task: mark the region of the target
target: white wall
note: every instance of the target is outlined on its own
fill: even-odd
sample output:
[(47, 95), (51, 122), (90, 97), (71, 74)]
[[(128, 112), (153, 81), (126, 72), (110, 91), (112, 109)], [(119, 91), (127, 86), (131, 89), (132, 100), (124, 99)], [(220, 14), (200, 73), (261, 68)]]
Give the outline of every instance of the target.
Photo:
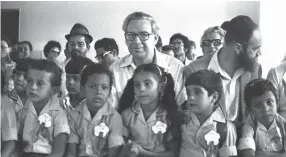
[(263, 53), (259, 60), (262, 64), (263, 68), (263, 76), (266, 77), (268, 72), (271, 67), (274, 67), (281, 63), (285, 55), (286, 51), (285, 44), (286, 46), (286, 30), (285, 32), (286, 26), (285, 19), (286, 11), (285, 7), (286, 5), (285, 1), (262, 1), (261, 4), (261, 20), (260, 24), (261, 32), (263, 40), (262, 53)]
[[(226, 20), (229, 20), (235, 16), (240, 14), (244, 14), (249, 16), (259, 23), (259, 6), (260, 2), (253, 2), (241, 1), (243, 2), (214, 1), (168, 2), (159, 1), (153, 2), (148, 1), (142, 2), (114, 2), (110, 1), (100, 2), (54, 2), (1, 2), (3, 9), (15, 9), (20, 8), (20, 31), (19, 40), (30, 40), (34, 46), (34, 50), (41, 51), (48, 40), (59, 40), (64, 48), (66, 41), (64, 37), (70, 30), (74, 23), (79, 22), (84, 24), (89, 30), (95, 41), (100, 38), (107, 37), (115, 38), (120, 48), (120, 57), (128, 54), (127, 48), (125, 44), (123, 32), (121, 28), (124, 18), (129, 14), (135, 11), (142, 11), (151, 14), (157, 21), (161, 29), (160, 34), (163, 40), (163, 44), (168, 44), (170, 36), (175, 33), (180, 32), (186, 35), (193, 40), (199, 45), (199, 41), (202, 34), (205, 29), (210, 26), (219, 25)], [(91, 56), (94, 55), (94, 41), (91, 45), (92, 49)], [(41, 58), (40, 53), (33, 55)], [(200, 56), (201, 50), (198, 46), (198, 53)], [(62, 52), (61, 60), (65, 58)]]

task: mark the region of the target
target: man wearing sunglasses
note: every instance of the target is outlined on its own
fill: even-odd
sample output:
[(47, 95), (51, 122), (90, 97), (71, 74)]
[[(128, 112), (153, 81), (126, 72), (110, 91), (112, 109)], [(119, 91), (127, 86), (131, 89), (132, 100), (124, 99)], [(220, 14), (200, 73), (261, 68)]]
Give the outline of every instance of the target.
[(94, 46), (94, 48), (97, 54), (95, 58), (97, 61), (104, 64), (108, 67), (115, 61), (119, 59), (118, 54), (119, 56), (119, 51), (118, 46), (116, 42), (113, 38), (104, 38), (97, 41), (96, 42)]
[(123, 29), (125, 37), (125, 41), (128, 48), (130, 54), (116, 61), (110, 66), (110, 70), (114, 73), (114, 83), (112, 89), (112, 98), (114, 101), (113, 103), (114, 107), (117, 107), (118, 100), (119, 100), (128, 81), (131, 78), (136, 67), (142, 64), (153, 63), (157, 65), (165, 70), (165, 72), (169, 72), (173, 77), (174, 81), (176, 82), (175, 87), (176, 100), (179, 106), (186, 100), (186, 95), (184, 86), (183, 71), (184, 65), (178, 60), (173, 57), (161, 53), (156, 49), (155, 45), (157, 44), (159, 27), (153, 17), (145, 13), (141, 12), (134, 12), (127, 16), (123, 24)]
[(201, 45), (206, 54), (201, 58), (190, 63), (184, 70), (185, 77), (187, 77), (193, 72), (206, 69), (212, 70), (219, 74), (221, 77), (223, 85), (223, 90), (221, 98), (219, 102), (227, 119), (234, 122), (239, 130), (242, 123), (248, 115), (245, 104), (244, 97), (244, 89), (247, 83), (253, 79), (260, 78), (262, 73), (261, 67), (257, 60), (261, 53), (260, 46), (261, 48), (261, 39), (259, 27), (252, 19), (247, 16), (240, 15), (234, 18), (228, 23), (223, 46), (220, 50), (218, 46), (222, 46), (221, 40), (215, 39), (207, 39), (203, 38)]

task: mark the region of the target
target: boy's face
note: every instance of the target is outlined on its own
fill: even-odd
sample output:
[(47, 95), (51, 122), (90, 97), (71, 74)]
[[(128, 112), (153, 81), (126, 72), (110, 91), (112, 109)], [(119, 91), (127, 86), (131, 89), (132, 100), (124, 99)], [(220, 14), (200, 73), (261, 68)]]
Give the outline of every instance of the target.
[(208, 109), (213, 108), (214, 104), (217, 100), (217, 94), (215, 94), (216, 92), (209, 96), (207, 91), (202, 87), (198, 85), (189, 85), (187, 86), (186, 87), (187, 94), (188, 100), (187, 98), (188, 105), (194, 114), (195, 113), (199, 113), (197, 114), (203, 113), (208, 110)]
[(13, 79), (14, 83), (14, 87), (17, 92), (22, 92), (26, 90), (27, 81), (26, 78), (27, 80), (26, 76), (26, 72), (20, 71), (15, 71)]
[(250, 105), (251, 112), (252, 114), (255, 118), (257, 120), (264, 125), (266, 125), (270, 126), (275, 118), (277, 111), (277, 103), (274, 94), (270, 91), (266, 91), (268, 92), (264, 92), (264, 94), (260, 96), (257, 96), (253, 97)]
[(84, 92), (88, 107), (91, 109), (93, 109), (92, 108), (96, 110), (104, 105), (108, 99), (110, 95), (111, 88), (110, 87), (110, 79), (108, 75), (107, 74), (103, 74), (95, 73), (89, 76), (88, 77), (87, 81), (85, 84), (82, 88), (83, 92)]
[(28, 69), (27, 80), (27, 94), (29, 98), (30, 99), (34, 102), (40, 102), (48, 99), (57, 91), (54, 91), (54, 88), (56, 87), (52, 87), (51, 83), (51, 79), (53, 75), (54, 74), (44, 71), (42, 71), (34, 69), (30, 69), (29, 71)]
[(76, 94), (80, 93), (80, 78), (81, 78), (80, 74), (68, 74), (67, 72), (66, 77), (66, 86), (68, 93), (73, 95)]

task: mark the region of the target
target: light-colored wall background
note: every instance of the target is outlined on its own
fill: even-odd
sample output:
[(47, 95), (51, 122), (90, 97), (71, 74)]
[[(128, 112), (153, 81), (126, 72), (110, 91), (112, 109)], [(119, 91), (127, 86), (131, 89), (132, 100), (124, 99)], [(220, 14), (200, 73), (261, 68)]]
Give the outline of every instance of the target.
[[(128, 54), (127, 48), (125, 42), (123, 32), (121, 28), (124, 18), (129, 14), (135, 11), (142, 11), (150, 14), (156, 19), (161, 29), (160, 34), (163, 40), (163, 44), (168, 44), (170, 38), (172, 34), (179, 32), (183, 33), (196, 42), (198, 46), (196, 54), (201, 55), (201, 49), (199, 46), (200, 37), (205, 29), (211, 26), (219, 25), (226, 20), (228, 20), (240, 14), (244, 14), (249, 16), (259, 23), (259, 18), (260, 2), (234, 1), (197, 1), (183, 2), (143, 1), (131, 2), (123, 1), (119, 2), (111, 1), (99, 2), (101, 1), (91, 2), (92, 1), (84, 2), (33, 2), (10, 2), (6, 1), (1, 3), (1, 9), (20, 9), (20, 28), (19, 41), (28, 40), (32, 42), (35, 51), (32, 55), (36, 58), (40, 58), (44, 57), (41, 51), (48, 40), (56, 40), (60, 42), (64, 48), (66, 41), (64, 37), (70, 30), (75, 22), (79, 22), (85, 25), (89, 30), (95, 41), (101, 38), (106, 37), (115, 38), (119, 46), (121, 56)], [(88, 56), (93, 57), (95, 54), (93, 47), (94, 41), (91, 45), (91, 51)], [(60, 61), (65, 58), (63, 52), (60, 57)]]

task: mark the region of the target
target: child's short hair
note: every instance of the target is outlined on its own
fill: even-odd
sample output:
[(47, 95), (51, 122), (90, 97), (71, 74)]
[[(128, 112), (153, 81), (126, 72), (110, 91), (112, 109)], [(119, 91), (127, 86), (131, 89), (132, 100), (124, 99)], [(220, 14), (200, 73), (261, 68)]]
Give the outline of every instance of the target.
[(37, 70), (45, 71), (49, 73), (51, 73), (54, 75), (51, 78), (51, 86), (54, 87), (58, 86), (59, 88), (61, 85), (61, 81), (62, 71), (55, 62), (48, 60), (42, 59), (38, 59), (40, 60), (35, 60), (32, 62), (31, 63), (28, 70), (32, 69)]
[(80, 82), (83, 87), (85, 85), (87, 81), (89, 76), (95, 74), (95, 73), (98, 74), (104, 74), (108, 75), (108, 76), (110, 80), (110, 87), (112, 87), (113, 80), (113, 76), (111, 71), (103, 64), (99, 63), (94, 63), (90, 65), (89, 65), (85, 68), (83, 70), (81, 75), (81, 79)]
[(81, 74), (82, 71), (84, 67), (88, 66), (86, 65), (91, 65), (95, 63), (91, 60), (85, 57), (80, 56), (76, 56), (74, 57), (69, 61), (65, 67), (65, 72), (71, 74)]
[(35, 61), (34, 59), (28, 58), (24, 58), (26, 59), (21, 59), (16, 62), (16, 66), (14, 70), (14, 72), (19, 71), (23, 72), (27, 72), (30, 65), (33, 61)]
[(245, 102), (248, 107), (252, 106), (251, 105), (252, 98), (255, 97), (263, 95), (266, 92), (271, 91), (274, 95), (277, 103), (278, 101), (277, 91), (273, 84), (269, 81), (265, 79), (261, 78), (260, 79), (256, 79), (251, 81), (246, 85), (245, 90)]
[(216, 92), (219, 94), (219, 98), (218, 101), (220, 99), (222, 92), (222, 82), (219, 74), (218, 74), (211, 70), (200, 70), (198, 71), (193, 73), (186, 79), (185, 86), (192, 85), (197, 85), (202, 87), (207, 91), (209, 96), (215, 92)]

